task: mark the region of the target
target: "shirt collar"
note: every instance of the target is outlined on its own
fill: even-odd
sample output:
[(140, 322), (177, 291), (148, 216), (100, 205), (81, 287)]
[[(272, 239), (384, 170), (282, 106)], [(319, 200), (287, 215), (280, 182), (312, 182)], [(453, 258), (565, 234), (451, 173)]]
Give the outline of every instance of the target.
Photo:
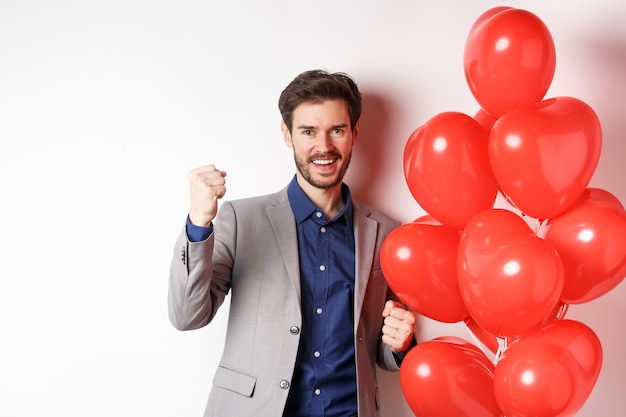
[[(295, 174), (288, 187), (288, 198), (297, 224), (299, 224), (313, 214), (313, 213), (319, 209), (315, 206), (304, 192), (297, 182)], [(334, 218), (336, 219), (345, 216), (346, 223), (352, 226), (352, 201), (350, 192), (348, 186), (343, 182), (341, 186), (342, 196), (345, 202), (345, 205), (341, 212)], [(329, 221), (334, 219), (328, 219)]]

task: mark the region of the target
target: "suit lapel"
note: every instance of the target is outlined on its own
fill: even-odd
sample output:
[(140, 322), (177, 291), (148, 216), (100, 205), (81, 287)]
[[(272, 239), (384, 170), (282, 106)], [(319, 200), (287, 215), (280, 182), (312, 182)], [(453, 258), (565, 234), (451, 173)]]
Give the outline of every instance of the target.
[(290, 279), (296, 292), (299, 305), (301, 306), (301, 289), (297, 235), (297, 231), (295, 221), (292, 210), (287, 197), (286, 189), (279, 193), (273, 203), (267, 210), (268, 216), (278, 243), (281, 254)]
[[(375, 250), (378, 223), (369, 217), (369, 212), (362, 206), (355, 204), (353, 218), (355, 241), (355, 250), (356, 254), (355, 259), (356, 267), (355, 276), (355, 311), (354, 309), (355, 318), (361, 317), (361, 312), (368, 283)], [(357, 326), (356, 322), (354, 328), (356, 333)]]

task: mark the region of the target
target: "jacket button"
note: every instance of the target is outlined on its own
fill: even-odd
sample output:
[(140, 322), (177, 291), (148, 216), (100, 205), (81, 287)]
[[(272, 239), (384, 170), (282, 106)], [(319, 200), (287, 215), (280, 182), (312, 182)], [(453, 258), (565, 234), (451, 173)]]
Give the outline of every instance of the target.
[(280, 383), (280, 387), (283, 389), (288, 389), (290, 384), (289, 383), (287, 380), (281, 380)]
[(300, 328), (296, 326), (292, 326), (290, 329), (290, 333), (294, 335), (295, 335), (299, 334)]

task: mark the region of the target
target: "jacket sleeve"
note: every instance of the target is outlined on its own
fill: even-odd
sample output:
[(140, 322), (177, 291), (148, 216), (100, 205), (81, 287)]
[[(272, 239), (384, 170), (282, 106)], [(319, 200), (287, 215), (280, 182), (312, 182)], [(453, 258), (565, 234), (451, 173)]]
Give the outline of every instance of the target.
[[(217, 243), (213, 232), (206, 240), (199, 242), (190, 242), (184, 227), (176, 242), (170, 268), (168, 299), (168, 309), (170, 321), (175, 328), (181, 330), (187, 330), (198, 329), (210, 323), (230, 290), (231, 284), (232, 258), (229, 250), (223, 239)], [(232, 206), (226, 203), (221, 207), (216, 224), (221, 224), (220, 235), (225, 237), (234, 236), (235, 227)]]

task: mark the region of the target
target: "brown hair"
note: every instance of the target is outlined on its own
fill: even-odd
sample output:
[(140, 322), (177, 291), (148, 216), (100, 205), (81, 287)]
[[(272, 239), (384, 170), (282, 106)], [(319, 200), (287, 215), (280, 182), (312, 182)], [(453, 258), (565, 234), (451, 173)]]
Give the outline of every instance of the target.
[(322, 70), (311, 70), (299, 74), (282, 92), (279, 99), (278, 106), (283, 120), (289, 131), (292, 131), (293, 112), (300, 104), (307, 102), (320, 103), (327, 100), (336, 99), (344, 99), (347, 105), (352, 129), (354, 129), (361, 115), (361, 95), (355, 82), (351, 77), (344, 73), (332, 73)]

